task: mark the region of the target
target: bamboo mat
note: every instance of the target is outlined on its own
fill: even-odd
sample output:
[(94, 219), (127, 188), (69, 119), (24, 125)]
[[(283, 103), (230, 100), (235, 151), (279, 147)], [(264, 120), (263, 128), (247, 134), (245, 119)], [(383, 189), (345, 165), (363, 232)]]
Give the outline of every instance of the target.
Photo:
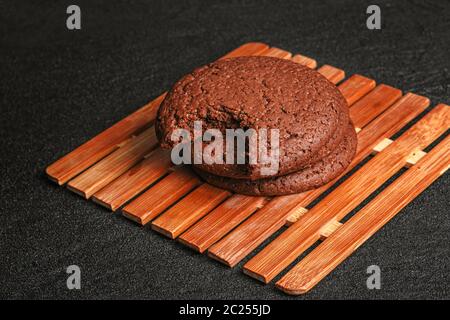
[[(173, 167), (169, 153), (158, 147), (153, 125), (159, 105), (164, 98), (163, 94), (49, 166), (46, 171), (50, 179), (76, 193), (114, 211), (120, 209), (123, 215), (141, 225), (151, 224), (152, 229), (233, 268), (276, 232), (285, 227), (283, 232), (243, 265), (244, 273), (267, 284), (287, 268), (291, 267), (276, 283), (276, 287), (289, 294), (303, 294), (312, 288), (426, 188), (447, 170), (450, 164), (450, 137), (445, 135), (450, 126), (450, 107), (441, 103), (433, 108), (395, 140), (389, 139), (430, 106), (430, 99), (411, 93), (403, 94), (400, 90), (357, 74), (347, 78), (344, 71), (329, 65), (323, 65), (317, 70), (338, 86), (350, 106), (350, 115), (358, 135), (358, 146), (355, 158), (343, 174), (325, 186), (299, 194), (274, 197), (256, 197), (234, 194), (202, 182), (188, 167)], [(263, 55), (289, 59), (312, 68), (318, 68), (314, 59), (260, 43), (247, 43), (223, 57)], [(345, 221), (346, 216), (403, 168), (408, 169), (384, 189), (365, 206)], [(321, 243), (292, 267), (295, 260), (317, 242)], [(426, 153), (430, 145), (435, 145)], [(363, 161), (363, 166), (355, 169)]]

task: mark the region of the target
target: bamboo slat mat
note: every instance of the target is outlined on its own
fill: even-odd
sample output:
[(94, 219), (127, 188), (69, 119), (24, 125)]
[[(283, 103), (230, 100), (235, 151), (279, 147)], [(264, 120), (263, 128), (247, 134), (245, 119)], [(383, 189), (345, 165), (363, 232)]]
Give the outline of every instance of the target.
[[(114, 211), (120, 209), (124, 216), (142, 225), (151, 223), (152, 229), (201, 253), (207, 252), (209, 256), (233, 268), (281, 228), (286, 228), (283, 232), (243, 265), (243, 273), (268, 284), (309, 248), (319, 241), (318, 245), (278, 280), (275, 286), (289, 294), (301, 294), (307, 292), (448, 169), (450, 162), (450, 137), (446, 135), (450, 125), (449, 106), (442, 104), (435, 106), (395, 140), (389, 139), (430, 106), (430, 99), (411, 93), (402, 94), (400, 90), (357, 74), (346, 79), (344, 71), (329, 65), (323, 65), (317, 70), (338, 86), (350, 106), (350, 114), (358, 134), (358, 146), (355, 158), (343, 174), (325, 186), (299, 194), (274, 197), (253, 197), (231, 193), (202, 182), (188, 167), (175, 167), (171, 164), (169, 153), (158, 148), (153, 125), (159, 105), (164, 98), (163, 94), (49, 166), (46, 171), (50, 179), (86, 198), (94, 201)], [(312, 68), (318, 67), (314, 59), (260, 43), (247, 43), (223, 57), (263, 55), (289, 59)], [(362, 208), (345, 221), (346, 216), (403, 168), (408, 169)], [(363, 166), (355, 169), (363, 160)], [(431, 151), (425, 152), (431, 144)]]

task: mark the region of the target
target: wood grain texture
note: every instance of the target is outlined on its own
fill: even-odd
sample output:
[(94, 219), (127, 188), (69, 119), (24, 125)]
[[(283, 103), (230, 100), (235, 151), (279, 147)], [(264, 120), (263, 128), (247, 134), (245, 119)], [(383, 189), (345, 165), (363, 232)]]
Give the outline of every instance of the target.
[(312, 69), (315, 69), (317, 66), (317, 61), (309, 57), (298, 54), (296, 54), (290, 59), (295, 62), (306, 66)]
[(302, 199), (299, 194), (280, 196), (276, 197), (246, 220), (220, 241), (211, 246), (207, 254), (214, 259), (227, 265), (233, 267), (265, 240), (283, 226), (287, 214), (297, 203), (298, 199)]
[(333, 220), (332, 220), (321, 228), (320, 233), (320, 240), (324, 240), (332, 235), (335, 231), (339, 229), (343, 224), (337, 221)]
[(317, 71), (327, 78), (330, 81), (335, 84), (339, 83), (341, 81), (345, 78), (345, 72), (342, 70), (332, 66), (328, 65), (324, 65), (317, 70)]
[(264, 56), (268, 56), (275, 57), (285, 59), (290, 59), (292, 56), (293, 55), (289, 52), (285, 50), (274, 47), (272, 47), (267, 50), (260, 53)]
[(358, 133), (358, 141), (357, 154), (353, 161), (359, 162), (371, 153), (376, 145), (382, 140), (392, 136), (421, 113), (429, 106), (430, 102), (428, 98), (412, 93), (407, 93), (383, 113), (369, 123), (362, 131)]
[(267, 283), (320, 238), (320, 229), (331, 221), (339, 221), (347, 214), (392, 176), (404, 165), (407, 157), (416, 150), (425, 148), (435, 140), (450, 127), (450, 111), (448, 107), (438, 106), (429, 113), (389, 146), (372, 159), (334, 190), (276, 239), (261, 251), (244, 266), (244, 272)]
[[(173, 239), (177, 237), (219, 204), (231, 194), (230, 192), (214, 187), (208, 184), (203, 184), (197, 188), (152, 222), (152, 229), (157, 231)], [(208, 199), (208, 202), (204, 202), (204, 199)]]
[(289, 213), (287, 218), (286, 221), (285, 225), (288, 227), (300, 219), (300, 217), (304, 215), (308, 210), (303, 204), (301, 201), (300, 203), (293, 208)]
[(369, 92), (376, 86), (376, 82), (372, 79), (356, 74), (351, 76), (349, 79), (338, 86), (339, 89), (346, 99), (348, 105), (351, 106), (357, 101), (364, 96)]
[(135, 199), (123, 208), (122, 212), (124, 216), (142, 225), (144, 225), (156, 217), (182, 197), (202, 183), (189, 167), (178, 167), (171, 173), (165, 177), (141, 195)]
[[(420, 159), (426, 155), (426, 152), (425, 152), (421, 150), (417, 150), (409, 155), (406, 160), (406, 167), (409, 167), (416, 164)], [(385, 138), (373, 148), (373, 150), (372, 154), (375, 155), (383, 150), (388, 146), (393, 143), (393, 140), (389, 139), (390, 138)]]
[(158, 143), (153, 125), (137, 136), (130, 139), (122, 146), (68, 183), (68, 188), (76, 193), (81, 195), (88, 199), (95, 193), (107, 185), (136, 164), (147, 154), (156, 147)]
[(119, 145), (128, 139), (137, 134), (152, 123), (156, 116), (156, 113), (165, 94), (163, 94), (114, 125), (93, 138), (47, 167), (46, 172), (49, 178), (61, 185), (65, 183), (89, 167), (115, 150), (119, 148)]
[(93, 201), (94, 201), (114, 211), (138, 194), (150, 185), (165, 175), (168, 171), (172, 164), (169, 151), (158, 148), (141, 161), (104, 188), (93, 195)]
[(269, 48), (268, 44), (257, 42), (252, 42), (241, 45), (240, 47), (239, 47), (220, 58), (221, 59), (236, 57), (243, 56), (249, 56), (258, 55), (268, 50)]
[(263, 206), (266, 201), (265, 197), (253, 197), (237, 194), (235, 194), (220, 205), (205, 217), (181, 235), (178, 239), (180, 242), (197, 251), (202, 253), (213, 244), (219, 240), (240, 223), (251, 215), (255, 211)]
[(401, 98), (402, 92), (395, 88), (382, 84), (380, 84), (368, 94), (363, 98), (354, 104), (350, 109), (350, 116), (355, 126), (356, 127), (361, 128), (365, 126), (377, 116), (383, 112), (396, 101)]
[(447, 170), (450, 164), (450, 135), (440, 143), (416, 164), (396, 180), (337, 230), (277, 282), (277, 287), (287, 293), (296, 295), (306, 293), (345, 259), (358, 249), (361, 245), (390, 220), (418, 195)]

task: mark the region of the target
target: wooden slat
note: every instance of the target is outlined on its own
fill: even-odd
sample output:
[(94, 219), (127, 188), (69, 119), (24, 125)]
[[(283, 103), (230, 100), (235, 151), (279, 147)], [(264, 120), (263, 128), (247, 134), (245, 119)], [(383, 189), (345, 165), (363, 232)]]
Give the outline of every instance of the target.
[(142, 133), (126, 142), (125, 144), (105, 158), (68, 183), (68, 188), (76, 193), (88, 198), (111, 182), (129, 169), (142, 159), (149, 152), (156, 147), (158, 142), (155, 133), (154, 126), (146, 130)]
[(349, 79), (338, 86), (339, 89), (346, 99), (348, 105), (351, 106), (357, 101), (368, 93), (375, 88), (376, 82), (372, 79), (356, 74), (350, 77)]
[[(79, 147), (47, 167), (46, 172), (49, 178), (61, 185), (64, 184), (77, 175), (118, 148), (121, 143), (128, 139), (133, 135), (136, 135), (146, 127), (150, 126), (156, 118), (156, 114), (160, 104), (164, 98), (166, 93), (164, 93), (154, 100), (148, 103), (130, 115), (115, 124)], [(269, 48), (266, 44), (254, 42), (245, 44), (232, 51), (224, 57), (230, 57), (252, 55), (257, 55)]]
[[(309, 211), (309, 210), (299, 205), (298, 205), (292, 209), (290, 213), (294, 212), (293, 213), (288, 219), (285, 225), (287, 227), (291, 226), (291, 225), (297, 221), (305, 214)], [(323, 240), (327, 238), (342, 225), (340, 222), (336, 221), (332, 221), (327, 224), (321, 228), (320, 233), (320, 239)]]
[(158, 148), (144, 159), (111, 183), (93, 195), (93, 200), (98, 203), (114, 211), (124, 204), (167, 173), (171, 165), (170, 151), (164, 150)]
[(430, 105), (430, 100), (425, 97), (411, 93), (407, 93), (386, 111), (370, 122), (362, 131), (358, 133), (358, 151), (353, 161), (358, 163), (372, 152), (374, 147), (382, 140), (395, 134), (408, 123), (425, 110)]
[(237, 194), (235, 194), (215, 209), (205, 217), (181, 235), (178, 239), (180, 242), (192, 248), (197, 251), (202, 253), (213, 244), (219, 240), (241, 222), (252, 214), (253, 212), (262, 207), (266, 200), (264, 197), (253, 197)]
[(300, 193), (291, 195), (279, 196), (274, 198), (262, 208), (246, 220), (224, 238), (210, 247), (208, 254), (212, 258), (221, 262), (231, 267), (234, 267), (238, 263), (254, 249), (272, 234), (282, 227), (285, 219), (284, 215), (293, 208), (301, 197)]
[(450, 125), (450, 111), (448, 107), (439, 106), (435, 108), (392, 144), (372, 159), (334, 190), (271, 243), (261, 251), (244, 266), (244, 272), (264, 282), (268, 282), (292, 262), (303, 252), (320, 238), (320, 229), (331, 221), (339, 221), (399, 170), (405, 164), (405, 160), (412, 151), (425, 148), (447, 130)]
[(309, 57), (298, 54), (296, 54), (290, 59), (295, 62), (306, 66), (312, 69), (315, 69), (317, 66), (317, 61)]
[[(208, 184), (203, 184), (193, 191), (167, 211), (152, 222), (152, 229), (153, 229), (173, 239), (177, 237), (219, 204), (231, 194), (230, 192), (216, 188)], [(209, 199), (209, 201), (205, 203), (203, 199)]]
[(370, 121), (383, 112), (391, 105), (399, 99), (401, 98), (402, 94), (400, 90), (384, 84), (380, 84), (373, 90), (367, 95), (356, 103), (350, 108), (350, 115), (353, 122), (355, 126), (361, 128), (368, 124)]
[(301, 294), (307, 292), (344, 260), (360, 247), (363, 243), (388, 222), (403, 208), (415, 198), (448, 169), (450, 162), (450, 135), (440, 143), (414, 166), (406, 172), (384, 190), (380, 194), (349, 220), (325, 241), (316, 248), (281, 279), (277, 282), (276, 286), (288, 294)]
[(61, 185), (65, 183), (89, 167), (115, 150), (119, 148), (119, 145), (151, 124), (155, 117), (160, 104), (166, 94), (163, 94), (106, 130), (101, 133), (47, 167), (46, 172), (50, 179)]
[(339, 83), (341, 81), (345, 78), (345, 72), (342, 70), (332, 66), (328, 65), (324, 65), (317, 70), (317, 71), (327, 78), (330, 81), (335, 84)]
[[(239, 226), (228, 235), (210, 248), (209, 255), (215, 259), (222, 262), (227, 265), (234, 266), (242, 259), (272, 234), (284, 225), (290, 214), (291, 209), (295, 207), (304, 197), (303, 193), (291, 196), (277, 197), (273, 199), (268, 204)], [(352, 87), (355, 90), (362, 90), (366, 91), (366, 87), (348, 85), (345, 94), (349, 95), (353, 94)], [(351, 78), (346, 81), (359, 81), (359, 78)]]
[(123, 208), (122, 212), (124, 216), (142, 225), (144, 225), (156, 217), (182, 197), (196, 187), (201, 184), (201, 182), (193, 171), (187, 167), (179, 167), (152, 187)]
[[(300, 219), (300, 217), (304, 215), (308, 210), (309, 209), (305, 208), (303, 203), (304, 201), (302, 200), (299, 204), (292, 209), (287, 215), (289, 217), (287, 217), (285, 225), (289, 227), (291, 225)], [(328, 183), (327, 186), (329, 186)], [(305, 192), (308, 193), (310, 192)]]
[(267, 44), (256, 42), (250, 42), (252, 43), (247, 43), (242, 45), (229, 53), (220, 58), (221, 59), (236, 57), (243, 56), (249, 56), (258, 55), (268, 50), (269, 46)]
[[(426, 155), (426, 152), (425, 152), (421, 150), (417, 150), (408, 156), (406, 160), (406, 167), (409, 167), (416, 164), (420, 159)], [(372, 154), (376, 154), (382, 151), (383, 150), (392, 143), (393, 143), (393, 140), (386, 138), (385, 138), (373, 148), (373, 150)]]
[[(323, 186), (307, 192), (303, 193), (303, 200), (300, 201), (296, 210), (300, 210), (311, 203), (322, 194), (339, 179), (369, 155), (373, 152), (373, 148), (385, 138), (391, 136), (397, 132), (408, 123), (427, 108), (429, 104), (429, 99), (412, 93), (408, 93), (382, 114), (372, 121), (363, 130), (358, 133), (358, 144), (356, 154), (351, 163), (343, 174), (327, 184)], [(290, 215), (287, 222), (288, 225), (296, 221), (295, 215)]]
[(392, 143), (393, 143), (393, 140), (389, 139), (390, 138), (385, 138), (376, 145), (373, 149), (373, 154), (376, 154), (382, 151), (383, 150)]
[(344, 224), (341, 223), (333, 220), (334, 221), (331, 221), (321, 228), (320, 233), (320, 239), (323, 240), (324, 240), (329, 237)]
[(293, 55), (289, 52), (285, 50), (280, 49), (275, 47), (271, 47), (271, 48), (261, 53), (261, 55), (265, 56), (269, 56), (274, 57), (285, 59), (290, 59), (292, 56)]

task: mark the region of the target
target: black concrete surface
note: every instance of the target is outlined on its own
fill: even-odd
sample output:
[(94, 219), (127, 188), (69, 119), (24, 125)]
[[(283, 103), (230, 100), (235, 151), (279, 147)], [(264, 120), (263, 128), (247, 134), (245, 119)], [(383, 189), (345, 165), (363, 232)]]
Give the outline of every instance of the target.
[[(320, 64), (326, 63), (345, 69), (348, 75), (359, 73), (396, 87), (429, 97), (434, 105), (439, 102), (449, 103), (450, 75), (450, 1), (162, 1), (74, 1), (82, 10), (82, 30), (69, 32), (66, 27), (66, 8), (73, 1), (0, 1), (1, 178), (0, 191), (0, 298), (65, 299), (113, 298), (184, 299), (361, 299), (450, 298), (449, 256), (450, 252), (449, 175), (444, 175), (309, 293), (300, 297), (290, 297), (280, 292), (271, 284), (265, 286), (244, 275), (239, 268), (229, 269), (149, 230), (138, 226), (48, 181), (43, 173), (46, 166), (164, 91), (181, 76), (195, 67), (211, 61), (245, 42), (259, 41), (316, 58)], [(366, 8), (373, 2), (382, 9), (382, 30), (372, 31), (366, 28)], [(81, 267), (83, 289), (70, 291), (66, 287), (66, 267), (72, 263)], [(382, 290), (367, 290), (366, 285), (366, 268), (373, 263), (381, 267)]]

